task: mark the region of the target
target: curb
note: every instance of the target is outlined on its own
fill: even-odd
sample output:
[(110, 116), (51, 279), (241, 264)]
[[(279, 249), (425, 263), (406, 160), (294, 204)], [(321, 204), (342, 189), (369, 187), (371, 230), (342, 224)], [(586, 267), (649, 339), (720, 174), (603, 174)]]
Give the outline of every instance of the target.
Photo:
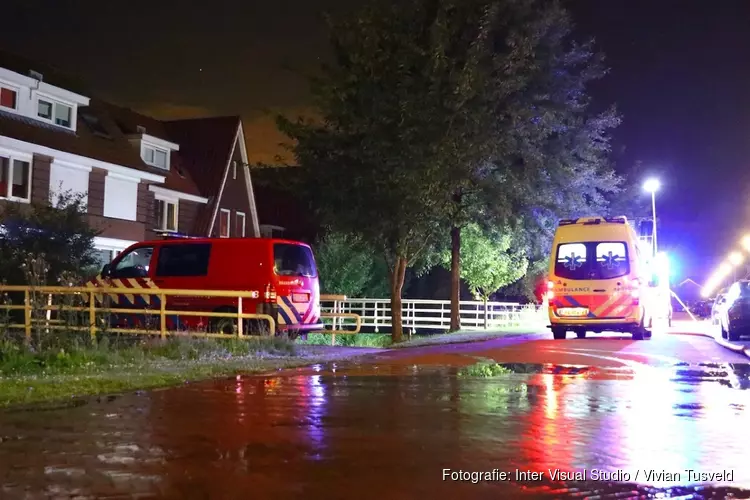
[(538, 332), (534, 331), (514, 332), (512, 331), (505, 334), (499, 334), (482, 338), (464, 339), (456, 338), (449, 341), (443, 342), (427, 343), (411, 345), (396, 344), (383, 348), (385, 350), (391, 350), (393, 351), (407, 349), (412, 349), (445, 345), (452, 345), (485, 342), (502, 338), (509, 338), (537, 334)]

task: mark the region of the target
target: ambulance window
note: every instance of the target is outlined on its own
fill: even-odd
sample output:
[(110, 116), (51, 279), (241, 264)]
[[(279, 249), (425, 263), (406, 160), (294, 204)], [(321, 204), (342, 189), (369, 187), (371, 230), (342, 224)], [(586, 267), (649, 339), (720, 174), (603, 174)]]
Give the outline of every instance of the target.
[(116, 265), (111, 277), (118, 278), (130, 278), (147, 277), (151, 259), (153, 252), (153, 247), (139, 247), (123, 255)]
[(207, 275), (211, 248), (211, 243), (193, 243), (188, 244), (163, 245), (160, 249), (157, 262), (156, 276), (165, 277), (188, 277), (203, 276)]
[(596, 245), (596, 270), (595, 274), (597, 279), (610, 279), (620, 277), (626, 275), (629, 271), (629, 265), (627, 252), (627, 248), (624, 242), (601, 242)]
[(571, 279), (586, 279), (587, 275), (587, 249), (585, 243), (566, 243), (558, 246), (557, 255), (555, 265), (555, 274), (557, 277)]
[(282, 276), (293, 276), (316, 277), (317, 272), (313, 256), (311, 250), (306, 246), (291, 244), (274, 244), (274, 256), (275, 264), (274, 269), (277, 275)]

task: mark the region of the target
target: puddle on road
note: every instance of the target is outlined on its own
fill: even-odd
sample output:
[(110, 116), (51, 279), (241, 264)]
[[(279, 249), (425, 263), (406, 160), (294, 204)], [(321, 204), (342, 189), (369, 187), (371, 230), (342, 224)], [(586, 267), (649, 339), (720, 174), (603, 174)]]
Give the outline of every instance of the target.
[[(306, 497), (348, 498), (353, 490), (362, 498), (405, 498), (458, 495), (555, 498), (615, 495), (619, 498), (646, 496), (705, 498), (749, 498), (749, 493), (725, 488), (750, 488), (750, 471), (745, 467), (750, 399), (750, 364), (712, 364), (618, 369), (568, 365), (500, 363), (470, 357), (469, 362), (451, 366), (360, 365), (335, 363), (281, 372), (272, 376), (243, 376), (143, 394), (134, 394), (66, 408), (0, 412), (0, 498), (143, 496), (153, 495), (162, 498), (277, 498)], [(732, 473), (725, 486), (698, 490), (689, 487), (687, 471)], [(556, 481), (549, 477), (553, 470), (588, 473), (586, 481)], [(450, 480), (450, 472), (490, 472), (489, 481)], [(592, 479), (594, 470), (617, 475), (617, 482)], [(515, 471), (542, 472), (540, 479), (521, 480)], [(466, 367), (491, 364), (490, 372), (471, 373)], [(503, 480), (491, 475), (493, 471), (510, 474)], [(676, 475), (666, 482), (663, 472)]]

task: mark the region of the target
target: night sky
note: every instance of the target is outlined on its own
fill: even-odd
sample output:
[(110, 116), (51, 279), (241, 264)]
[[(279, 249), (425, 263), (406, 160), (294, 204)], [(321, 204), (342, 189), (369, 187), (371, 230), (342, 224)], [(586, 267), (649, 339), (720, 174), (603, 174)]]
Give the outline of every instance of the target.
[[(750, 210), (746, 201), (750, 168), (750, 4), (748, 0), (567, 0), (581, 35), (595, 36), (599, 49), (606, 53), (611, 73), (592, 90), (598, 107), (616, 104), (625, 121), (615, 134), (614, 157), (622, 170), (640, 159), (663, 182), (663, 190), (657, 197), (657, 211), (661, 217), (660, 245), (675, 252), (680, 274), (703, 278), (750, 227)], [(102, 97), (166, 119), (223, 114), (241, 114), (245, 119), (250, 161), (272, 161), (282, 137), (277, 134), (268, 112), (304, 113), (307, 103), (305, 76), (326, 56), (327, 45), (320, 11), (344, 12), (356, 6), (356, 0), (216, 0), (209, 2), (144, 1), (114, 2), (79, 0), (75, 2), (3, 0), (0, 47), (51, 64), (82, 79)]]

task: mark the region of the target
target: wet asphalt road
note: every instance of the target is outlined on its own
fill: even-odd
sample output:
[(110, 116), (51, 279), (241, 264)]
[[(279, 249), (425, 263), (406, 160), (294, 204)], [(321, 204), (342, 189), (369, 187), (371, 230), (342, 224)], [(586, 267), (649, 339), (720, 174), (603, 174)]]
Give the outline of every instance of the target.
[[(500, 339), (481, 343), (393, 350), (347, 362), (281, 372), (268, 376), (237, 377), (61, 408), (0, 412), (0, 498), (326, 498), (549, 498), (632, 498), (652, 494), (664, 497), (703, 498), (750, 497), (737, 488), (750, 488), (750, 390), (748, 359), (717, 346), (710, 338), (660, 334), (649, 341), (635, 342), (621, 335), (554, 341), (546, 334)], [(468, 377), (462, 370), (482, 359), (495, 359), (513, 373), (487, 378)], [(709, 488), (695, 490), (686, 469), (702, 473), (730, 472), (730, 476)], [(451, 473), (489, 473), (489, 481), (451, 480)], [(551, 479), (555, 470), (587, 474), (586, 481)], [(537, 477), (520, 477), (520, 472), (537, 473)]]

